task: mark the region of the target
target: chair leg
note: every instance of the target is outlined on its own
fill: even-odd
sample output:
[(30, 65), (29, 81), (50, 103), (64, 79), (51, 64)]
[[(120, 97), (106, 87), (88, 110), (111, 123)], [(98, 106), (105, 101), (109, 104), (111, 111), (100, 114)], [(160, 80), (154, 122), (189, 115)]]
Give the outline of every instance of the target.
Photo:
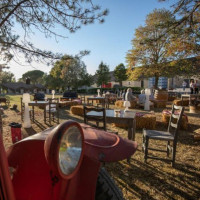
[(59, 124), (59, 112), (57, 115), (57, 124)]
[(49, 110), (49, 123), (51, 126), (51, 112)]
[(144, 162), (147, 163), (148, 150), (149, 138), (147, 137), (145, 137), (145, 143), (144, 156)]
[(55, 122), (55, 116), (53, 112), (52, 115), (52, 121)]
[(173, 142), (172, 156), (172, 167), (174, 167), (175, 163), (176, 149), (176, 144), (177, 143)]
[(145, 138), (143, 134), (143, 139), (142, 148), (142, 152), (146, 151), (145, 150)]
[(59, 110), (57, 110), (57, 124), (59, 124)]
[(169, 157), (169, 153), (170, 149), (169, 150), (170, 146), (170, 141), (168, 141), (167, 144), (167, 157)]

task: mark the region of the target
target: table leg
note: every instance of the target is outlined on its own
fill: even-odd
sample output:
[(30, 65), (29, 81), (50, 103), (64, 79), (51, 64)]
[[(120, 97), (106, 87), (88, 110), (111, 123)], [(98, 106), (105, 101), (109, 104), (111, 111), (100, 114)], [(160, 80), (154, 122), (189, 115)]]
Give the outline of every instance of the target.
[(32, 106), (32, 116), (33, 114), (32, 119), (34, 123), (35, 121), (34, 110), (34, 106)]
[(183, 97), (181, 95), (181, 104), (183, 107)]
[(131, 140), (135, 141), (135, 134), (136, 122), (134, 121), (136, 121), (134, 118), (133, 121), (132, 119), (128, 128), (128, 139)]
[[(128, 133), (128, 139), (131, 140), (135, 141), (135, 133), (136, 125), (136, 121), (134, 118), (132, 121), (132, 118), (130, 122), (129, 120)], [(127, 162), (130, 163), (130, 159), (132, 157), (129, 157), (128, 159), (127, 157)]]

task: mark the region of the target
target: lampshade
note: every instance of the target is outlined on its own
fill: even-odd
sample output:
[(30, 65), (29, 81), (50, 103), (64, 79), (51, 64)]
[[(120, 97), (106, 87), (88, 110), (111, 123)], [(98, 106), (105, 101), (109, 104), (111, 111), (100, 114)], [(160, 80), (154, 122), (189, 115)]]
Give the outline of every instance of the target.
[(55, 90), (52, 90), (52, 94), (55, 94)]
[(97, 89), (98, 94), (100, 91), (100, 89)]
[(151, 90), (147, 88), (146, 90), (145, 88), (145, 94), (147, 95), (151, 95)]
[(29, 103), (30, 101), (30, 94), (28, 93), (24, 93), (23, 96), (23, 101), (22, 99), (23, 103)]

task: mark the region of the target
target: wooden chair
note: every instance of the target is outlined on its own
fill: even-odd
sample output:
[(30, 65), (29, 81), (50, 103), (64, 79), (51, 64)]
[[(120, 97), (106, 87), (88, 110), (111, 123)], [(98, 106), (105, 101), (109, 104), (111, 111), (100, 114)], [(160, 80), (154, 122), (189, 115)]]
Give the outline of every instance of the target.
[[(102, 128), (104, 130), (110, 133), (112, 133), (118, 135), (118, 132), (114, 132), (109, 130), (107, 130), (106, 125), (106, 112), (105, 108), (100, 108), (90, 107), (84, 106), (84, 123), (87, 124), (88, 124), (88, 121), (92, 121), (96, 122), (96, 127), (98, 128)], [(99, 116), (92, 116), (86, 115), (88, 114), (86, 113), (91, 111), (95, 111), (99, 113)], [(103, 124), (102, 127), (99, 126), (99, 123), (102, 123)]]
[(102, 103), (97, 103), (97, 108), (100, 106), (106, 108), (110, 109), (109, 108), (109, 100), (106, 96), (105, 99), (103, 103), (101, 102)]
[(55, 99), (49, 98), (48, 99), (49, 104), (46, 106), (45, 113), (46, 111), (45, 118), (46, 116), (45, 122), (47, 118), (48, 120), (49, 118), (49, 123), (51, 126), (51, 121), (53, 121), (58, 124), (59, 124), (59, 98), (53, 98)]
[[(144, 159), (145, 163), (146, 163), (148, 158), (152, 159), (163, 160), (169, 161), (172, 162), (172, 167), (174, 167), (175, 162), (176, 150), (178, 135), (180, 124), (184, 110), (184, 107), (178, 106), (177, 106), (173, 104), (172, 109), (172, 114), (171, 114), (167, 131), (163, 131), (149, 130), (143, 129), (143, 143)], [(167, 143), (167, 148), (166, 150), (150, 148), (149, 145), (149, 141), (152, 140), (157, 140), (166, 141)], [(164, 152), (168, 153), (167, 154), (167, 157), (169, 157), (169, 154), (172, 150), (172, 158), (164, 158), (152, 156), (149, 155), (149, 150)], [(172, 144), (172, 146), (170, 146), (170, 141)]]
[[(21, 121), (25, 120), (23, 119), (24, 117), (25, 104), (23, 103), (23, 99), (21, 96)], [(29, 107), (29, 112), (31, 121), (33, 118), (33, 109)]]
[[(91, 121), (96, 122), (96, 126), (99, 128), (104, 128), (102, 129), (106, 131), (106, 115), (105, 108), (97, 108), (84, 106), (84, 123), (87, 124), (88, 124), (88, 121)], [(94, 111), (99, 113), (99, 116), (91, 116), (87, 115), (87, 112), (91, 112), (89, 111)], [(99, 127), (99, 123), (101, 123), (102, 121), (103, 125), (102, 127)]]

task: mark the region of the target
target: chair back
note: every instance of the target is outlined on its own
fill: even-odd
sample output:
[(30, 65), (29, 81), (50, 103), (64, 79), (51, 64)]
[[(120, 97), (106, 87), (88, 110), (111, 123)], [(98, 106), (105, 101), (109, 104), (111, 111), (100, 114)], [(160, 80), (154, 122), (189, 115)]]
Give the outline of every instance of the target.
[(174, 139), (176, 140), (177, 138), (180, 125), (184, 110), (184, 107), (180, 106), (177, 106), (173, 104), (172, 106), (172, 110), (169, 122), (168, 128), (168, 132), (169, 132), (174, 135)]
[[(100, 128), (99, 125), (100, 121), (101, 122), (103, 123), (103, 127), (102, 127), (106, 132), (106, 115), (105, 108), (97, 108), (84, 106), (84, 123), (88, 124), (88, 121), (95, 121), (97, 124), (98, 128)], [(90, 116), (86, 114), (91, 111), (93, 111), (97, 112), (97, 115), (95, 116)]]
[(83, 105), (84, 102), (85, 104), (86, 102), (85, 95), (80, 95), (80, 99)]
[(50, 111), (54, 111), (58, 110), (59, 102), (59, 98), (53, 98), (55, 99), (49, 98), (47, 99), (49, 103), (46, 107), (46, 110)]

